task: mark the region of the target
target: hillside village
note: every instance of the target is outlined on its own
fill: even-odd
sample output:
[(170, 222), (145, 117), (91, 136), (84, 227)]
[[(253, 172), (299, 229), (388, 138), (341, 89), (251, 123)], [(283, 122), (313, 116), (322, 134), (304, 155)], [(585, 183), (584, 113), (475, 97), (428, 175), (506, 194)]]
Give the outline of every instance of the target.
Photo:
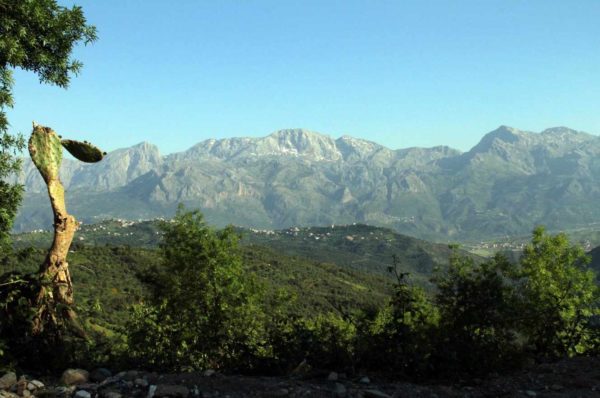
[[(133, 237), (139, 233), (139, 227), (144, 226), (155, 229), (154, 233), (157, 237), (161, 235), (157, 227), (158, 223), (170, 220), (163, 217), (158, 218), (130, 220), (124, 219), (112, 219), (93, 224), (82, 224), (77, 234), (76, 241), (83, 242), (91, 239), (112, 240), (108, 238)], [(361, 224), (354, 223), (346, 225), (337, 225), (333, 224), (328, 227), (292, 227), (280, 230), (271, 229), (245, 228), (238, 229), (242, 234), (249, 233), (257, 236), (274, 237), (285, 236), (317, 241), (326, 240), (340, 231), (346, 231), (350, 228)], [(491, 241), (471, 242), (459, 243), (465, 250), (486, 256), (490, 256), (497, 252), (521, 252), (529, 242), (529, 237), (503, 238)], [(375, 228), (371, 231), (359, 232), (343, 236), (348, 242), (369, 240), (391, 242), (392, 238), (381, 229)], [(590, 229), (577, 229), (574, 242), (582, 246), (585, 251), (589, 251), (600, 244), (597, 234), (590, 235), (589, 231), (596, 231), (595, 223)], [(30, 240), (37, 240), (49, 234), (50, 230), (37, 229), (24, 233), (16, 235), (14, 239), (17, 245)], [(569, 235), (575, 231), (567, 231)]]

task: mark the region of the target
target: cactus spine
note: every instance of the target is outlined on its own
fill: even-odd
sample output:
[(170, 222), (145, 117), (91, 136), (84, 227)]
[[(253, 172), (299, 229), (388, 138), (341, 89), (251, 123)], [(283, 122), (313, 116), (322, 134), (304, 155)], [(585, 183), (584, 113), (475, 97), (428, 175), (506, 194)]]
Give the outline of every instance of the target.
[[(74, 216), (68, 214), (66, 209), (64, 188), (59, 178), (59, 171), (62, 159), (62, 148), (64, 144), (59, 137), (51, 128), (40, 126), (34, 123), (28, 147), (31, 158), (45, 181), (54, 215), (54, 239), (47, 256), (39, 271), (42, 280), (41, 289), (37, 299), (37, 312), (33, 321), (33, 334), (42, 333), (45, 324), (56, 325), (60, 323), (59, 316), (73, 325), (77, 326), (75, 313), (72, 307), (74, 302), (73, 289), (67, 261), (67, 257), (75, 232), (79, 225)], [(95, 162), (102, 159), (103, 153), (91, 144), (68, 140), (68, 145), (64, 146), (75, 156), (81, 160), (89, 162)], [(77, 152), (77, 157), (73, 152)]]

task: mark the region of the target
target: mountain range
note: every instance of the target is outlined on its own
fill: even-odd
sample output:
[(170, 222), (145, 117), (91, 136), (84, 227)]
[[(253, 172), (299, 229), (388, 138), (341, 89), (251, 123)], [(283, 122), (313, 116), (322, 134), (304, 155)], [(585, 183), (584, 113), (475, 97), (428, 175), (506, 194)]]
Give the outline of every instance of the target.
[[(156, 146), (145, 142), (131, 147), (110, 152), (101, 163), (89, 165), (68, 159), (63, 160), (61, 178), (67, 190), (68, 209), (80, 220), (88, 223), (107, 218), (144, 219), (172, 216), (179, 203), (202, 210), (209, 222), (217, 225), (234, 224), (239, 226), (263, 229), (281, 229), (286, 227), (361, 223), (389, 227), (408, 235), (437, 241), (478, 240), (529, 233), (535, 225), (543, 224), (552, 229), (576, 228), (600, 222), (600, 137), (563, 127), (551, 128), (537, 134), (502, 126), (483, 137), (471, 150), (464, 152), (444, 146), (425, 148), (390, 149), (376, 143), (347, 136), (336, 139), (303, 129), (281, 130), (262, 138), (208, 139), (183, 152), (162, 156)], [(32, 163), (26, 159), (17, 180), (26, 186), (26, 196), (15, 224), (16, 231), (50, 227), (52, 220), (45, 185)]]

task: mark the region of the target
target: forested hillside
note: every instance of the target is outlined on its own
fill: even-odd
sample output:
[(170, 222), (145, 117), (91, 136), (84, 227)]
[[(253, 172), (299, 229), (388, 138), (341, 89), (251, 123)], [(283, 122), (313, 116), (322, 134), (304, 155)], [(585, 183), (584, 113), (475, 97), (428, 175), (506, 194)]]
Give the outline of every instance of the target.
[[(287, 256), (323, 263), (334, 264), (345, 269), (356, 270), (381, 276), (388, 279), (392, 275), (387, 271), (395, 255), (402, 271), (410, 273), (414, 281), (424, 286), (430, 286), (429, 279), (434, 268), (447, 266), (452, 252), (448, 245), (432, 243), (402, 235), (385, 228), (357, 224), (325, 227), (292, 228), (283, 230), (261, 230), (237, 228), (243, 246), (251, 245), (264, 247)], [(100, 246), (105, 245), (156, 248), (161, 240), (160, 220), (137, 222), (112, 220), (95, 224), (83, 225), (77, 235), (76, 246)], [(47, 230), (15, 235), (14, 240), (16, 248), (32, 246), (41, 248), (50, 245), (52, 236)]]

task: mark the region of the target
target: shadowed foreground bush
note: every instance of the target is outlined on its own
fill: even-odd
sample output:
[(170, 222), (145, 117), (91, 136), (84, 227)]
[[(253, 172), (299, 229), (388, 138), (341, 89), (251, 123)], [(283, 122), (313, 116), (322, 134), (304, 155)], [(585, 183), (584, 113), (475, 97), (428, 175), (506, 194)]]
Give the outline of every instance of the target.
[(532, 241), (517, 265), (499, 255), (482, 264), (454, 254), (447, 269), (437, 271), (432, 279), (436, 287), (436, 294), (430, 298), (420, 288), (410, 285), (395, 258), (390, 270), (396, 277), (393, 295), (385, 306), (377, 310), (348, 313), (341, 307), (338, 311), (308, 316), (291, 311), (293, 299), (284, 292), (266, 306), (264, 292), (242, 270), (235, 237), (229, 228), (217, 233), (207, 227), (198, 212), (186, 213), (181, 208), (174, 223), (164, 225), (165, 239), (162, 245), (163, 265), (154, 277), (154, 300), (136, 308), (128, 329), (129, 353), (142, 364), (165, 369), (191, 369), (216, 368), (268, 373), (290, 371), (303, 361), (316, 368), (355, 372), (366, 370), (386, 372), (398, 377), (424, 377), (461, 374), (478, 375), (520, 367), (526, 358), (554, 357), (597, 352), (597, 333), (588, 327), (590, 317), (597, 313), (598, 290), (593, 273), (586, 268), (586, 257), (580, 248), (570, 245), (564, 235), (548, 236), (541, 227), (535, 230)]

